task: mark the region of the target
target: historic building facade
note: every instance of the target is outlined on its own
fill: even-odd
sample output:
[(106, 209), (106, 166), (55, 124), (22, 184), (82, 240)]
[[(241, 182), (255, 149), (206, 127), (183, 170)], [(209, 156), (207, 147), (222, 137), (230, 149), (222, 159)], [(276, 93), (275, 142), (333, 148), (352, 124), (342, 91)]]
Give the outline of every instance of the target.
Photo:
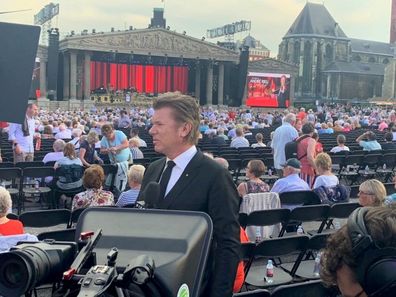
[(323, 4), (307, 3), (285, 35), (279, 47), (278, 58), (282, 61), (297, 64), (299, 73), (295, 79), (295, 102), (313, 102), (318, 99), (326, 100), (347, 99), (366, 99), (381, 96), (385, 67), (393, 59), (393, 52), (390, 44), (385, 43), (349, 38), (330, 14)]

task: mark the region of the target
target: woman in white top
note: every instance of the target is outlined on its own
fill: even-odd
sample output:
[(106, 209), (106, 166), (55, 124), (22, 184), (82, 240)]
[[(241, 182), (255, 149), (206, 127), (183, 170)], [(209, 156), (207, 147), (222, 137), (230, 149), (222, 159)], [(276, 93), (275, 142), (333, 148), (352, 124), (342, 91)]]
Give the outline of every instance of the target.
[(315, 182), (313, 186), (313, 190), (321, 186), (329, 187), (336, 186), (339, 182), (338, 178), (331, 172), (332, 166), (332, 162), (330, 156), (326, 153), (321, 153), (316, 156), (314, 163), (315, 161), (316, 172), (318, 175), (315, 180)]
[(251, 147), (253, 148), (262, 147), (266, 147), (266, 146), (263, 142), (263, 135), (261, 133), (257, 133), (255, 137), (255, 138), (257, 142), (257, 143), (252, 144)]
[(346, 138), (343, 134), (339, 134), (337, 137), (337, 146), (332, 148), (330, 151), (332, 153), (337, 153), (343, 151), (350, 151), (349, 147), (345, 146)]

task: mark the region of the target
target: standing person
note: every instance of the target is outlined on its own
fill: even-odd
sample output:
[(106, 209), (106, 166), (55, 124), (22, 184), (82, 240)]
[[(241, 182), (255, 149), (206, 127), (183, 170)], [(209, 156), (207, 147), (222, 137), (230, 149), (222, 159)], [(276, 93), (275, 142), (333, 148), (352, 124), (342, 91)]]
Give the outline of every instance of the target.
[(307, 182), (308, 185), (312, 188), (314, 182), (315, 176), (315, 168), (316, 146), (316, 142), (314, 138), (312, 138), (314, 131), (314, 127), (312, 123), (309, 122), (303, 125), (302, 130), (303, 135), (301, 136), (302, 140), (298, 142), (297, 149), (297, 156), (301, 163), (301, 168), (300, 177)]
[(28, 104), (26, 112), (26, 116), (23, 124), (11, 123), (9, 129), (9, 140), (12, 141), (14, 157), (14, 163), (26, 161), (33, 161), (34, 157), (34, 147), (33, 142), (35, 130), (35, 117), (38, 113), (38, 109), (37, 105), (33, 104)]
[(147, 200), (144, 194), (147, 183), (154, 181), (160, 181), (161, 195), (158, 199), (157, 208), (165, 209), (199, 211), (208, 213), (213, 222), (214, 234), (212, 247), (207, 266), (206, 277), (203, 282), (201, 296), (218, 297), (227, 297), (232, 296), (233, 283), (236, 275), (236, 270), (239, 260), (239, 254), (240, 245), (238, 216), (239, 208), (239, 197), (229, 172), (197, 150), (196, 145), (199, 133), (199, 107), (193, 98), (179, 93), (170, 93), (161, 97), (154, 102), (154, 114), (152, 118), (152, 127), (149, 132), (153, 138), (154, 150), (167, 156), (159, 160), (152, 162), (146, 171), (142, 184), (139, 200)]
[(130, 157), (130, 153), (128, 140), (126, 136), (122, 131), (116, 130), (109, 124), (104, 124), (101, 129), (103, 136), (101, 140), (101, 147), (100, 151), (104, 154), (108, 154), (110, 160), (112, 164), (128, 161)]
[(282, 164), (286, 163), (285, 148), (286, 143), (290, 142), (297, 138), (298, 134), (297, 130), (293, 127), (296, 121), (296, 117), (294, 113), (289, 113), (284, 118), (282, 126), (278, 127), (275, 131), (272, 139), (271, 146), (273, 150), (274, 156), (274, 166), (277, 172), (278, 176), (282, 177), (283, 172), (282, 171)]

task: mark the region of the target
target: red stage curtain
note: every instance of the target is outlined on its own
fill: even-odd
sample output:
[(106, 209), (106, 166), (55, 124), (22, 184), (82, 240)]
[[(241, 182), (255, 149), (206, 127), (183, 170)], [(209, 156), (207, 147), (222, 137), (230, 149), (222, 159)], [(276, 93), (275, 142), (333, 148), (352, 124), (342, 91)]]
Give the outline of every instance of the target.
[(143, 78), (144, 70), (143, 65), (135, 65), (136, 68), (135, 85), (137, 92), (142, 93), (144, 92), (143, 82), (144, 82)]
[(145, 68), (145, 92), (148, 93), (154, 93), (154, 66), (150, 65), (147, 65)]

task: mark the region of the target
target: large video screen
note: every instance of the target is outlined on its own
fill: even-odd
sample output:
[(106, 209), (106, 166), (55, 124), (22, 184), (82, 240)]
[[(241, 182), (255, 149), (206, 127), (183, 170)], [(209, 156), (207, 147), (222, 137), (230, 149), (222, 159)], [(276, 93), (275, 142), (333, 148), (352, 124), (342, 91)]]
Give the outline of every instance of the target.
[(290, 104), (290, 74), (266, 73), (248, 72), (247, 81), (247, 96), (246, 105), (252, 107), (264, 107), (287, 108)]

